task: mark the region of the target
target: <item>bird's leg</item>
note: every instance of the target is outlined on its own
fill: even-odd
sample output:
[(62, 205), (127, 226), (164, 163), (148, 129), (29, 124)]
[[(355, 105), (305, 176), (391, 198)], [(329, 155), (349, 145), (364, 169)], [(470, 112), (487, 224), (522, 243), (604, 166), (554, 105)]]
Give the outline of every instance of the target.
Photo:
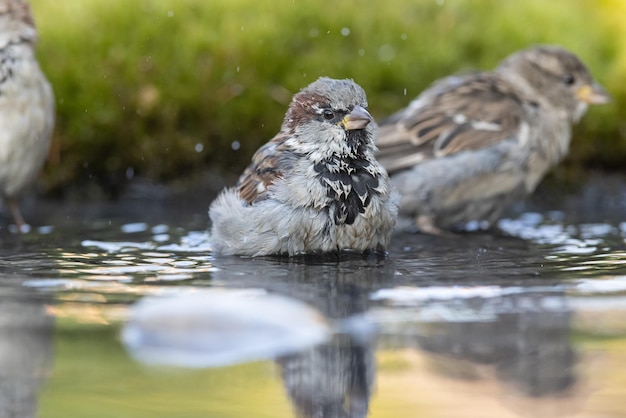
[(13, 198), (6, 198), (6, 204), (11, 214), (18, 229), (21, 233), (25, 231), (25, 227), (26, 223), (22, 215), (17, 201)]
[(434, 220), (432, 216), (422, 215), (418, 215), (415, 219), (416, 225), (420, 233), (430, 234), (431, 235), (444, 236), (449, 234), (448, 232), (444, 231), (434, 224)]

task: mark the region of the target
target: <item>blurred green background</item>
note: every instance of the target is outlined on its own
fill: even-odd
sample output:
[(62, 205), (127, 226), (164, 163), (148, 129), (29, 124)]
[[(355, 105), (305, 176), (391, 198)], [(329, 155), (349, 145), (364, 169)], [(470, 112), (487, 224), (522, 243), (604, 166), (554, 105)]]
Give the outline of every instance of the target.
[(325, 2), (302, 0), (266, 2), (254, 0), (30, 0), (41, 37), (36, 53), (57, 94), (57, 123), (51, 155), (42, 180), (42, 189), (52, 196), (118, 196), (129, 181), (139, 178), (160, 184), (186, 184), (180, 182), (217, 175), (237, 175), (247, 164), (254, 150), (277, 132), (292, 94), (321, 75), (354, 79), (367, 91), (371, 113), (379, 119), (404, 106), (434, 80), (446, 75), (472, 69), (490, 69), (511, 52), (535, 43), (555, 43), (571, 49), (587, 63), (595, 76), (615, 97), (610, 105), (593, 108), (576, 129), (571, 153), (559, 175), (566, 178), (589, 168), (620, 169), (626, 156), (626, 0), (405, 0)]

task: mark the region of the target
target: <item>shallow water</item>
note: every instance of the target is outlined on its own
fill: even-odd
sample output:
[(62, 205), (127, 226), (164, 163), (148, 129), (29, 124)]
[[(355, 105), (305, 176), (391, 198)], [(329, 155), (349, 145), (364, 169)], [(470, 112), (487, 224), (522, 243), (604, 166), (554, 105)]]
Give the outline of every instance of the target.
[(28, 217), (38, 226), (22, 237), (0, 230), (0, 342), (0, 416), (79, 417), (537, 417), (626, 417), (626, 373), (621, 370), (626, 358), (626, 218), (626, 183), (621, 177), (594, 177), (584, 186), (566, 194), (547, 188), (500, 223), (501, 232), (435, 237), (397, 233), (387, 258), (352, 256), (310, 259), (213, 257), (206, 243), (206, 206), (211, 199), (156, 200), (128, 199), (116, 203), (80, 204), (41, 201)]

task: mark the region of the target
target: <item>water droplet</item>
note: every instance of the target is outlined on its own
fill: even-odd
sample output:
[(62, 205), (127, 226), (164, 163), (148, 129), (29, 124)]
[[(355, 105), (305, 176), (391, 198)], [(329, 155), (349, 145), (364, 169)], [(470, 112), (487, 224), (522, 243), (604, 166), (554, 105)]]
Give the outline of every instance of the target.
[(194, 148), (197, 153), (198, 153), (202, 152), (204, 148), (203, 144), (199, 143), (197, 143)]
[(407, 94), (407, 88), (404, 88), (403, 93), (405, 97)]
[(167, 16), (171, 18), (172, 17), (174, 16), (174, 12), (170, 10), (169, 12), (168, 10)]
[(38, 233), (41, 234), (47, 234), (51, 233), (54, 229), (54, 226), (41, 226), (37, 228)]
[(311, 30), (310, 28), (309, 35), (311, 37), (315, 37), (319, 36), (319, 30), (316, 28), (312, 28)]
[(363, 49), (359, 49), (358, 54), (360, 56), (364, 56), (365, 54), (365, 50)]
[(137, 222), (139, 223), (131, 223), (123, 225), (121, 227), (122, 232), (127, 233), (132, 233), (143, 232), (147, 230), (149, 226), (145, 223)]
[(408, 38), (407, 34), (403, 34), (400, 36), (401, 40), (407, 40)]
[(156, 242), (165, 242), (169, 240), (170, 239), (170, 235), (168, 234), (157, 234), (153, 236), (153, 240)]
[(239, 150), (240, 146), (240, 142), (238, 141), (233, 141), (231, 144), (231, 148), (236, 151), (237, 150)]
[(341, 34), (345, 37), (349, 36), (350, 34), (350, 29), (346, 27), (343, 27), (341, 30)]
[(20, 227), (17, 226), (13, 224), (11, 224), (7, 227), (10, 232), (14, 234), (21, 233), (25, 234), (30, 232), (31, 231), (31, 227), (29, 224), (25, 224)]
[(156, 225), (151, 228), (151, 232), (154, 234), (163, 234), (169, 231), (169, 226), (164, 224), (159, 224), (157, 225)]
[(396, 52), (393, 46), (389, 44), (384, 44), (379, 47), (378, 52), (378, 57), (380, 61), (384, 62), (388, 62), (392, 60), (395, 56)]

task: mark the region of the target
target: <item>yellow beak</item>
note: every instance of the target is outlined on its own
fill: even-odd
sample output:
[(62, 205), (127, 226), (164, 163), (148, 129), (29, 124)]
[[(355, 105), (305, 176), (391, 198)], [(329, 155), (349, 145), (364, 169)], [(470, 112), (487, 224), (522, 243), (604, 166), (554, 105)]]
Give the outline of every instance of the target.
[(585, 85), (579, 88), (576, 93), (577, 99), (583, 102), (590, 104), (605, 104), (611, 102), (611, 97), (605, 89), (600, 85), (596, 83), (590, 85)]
[(355, 105), (354, 109), (347, 115), (343, 119), (341, 123), (345, 130), (351, 130), (364, 129), (369, 123), (373, 121), (373, 118), (367, 110), (359, 105)]

